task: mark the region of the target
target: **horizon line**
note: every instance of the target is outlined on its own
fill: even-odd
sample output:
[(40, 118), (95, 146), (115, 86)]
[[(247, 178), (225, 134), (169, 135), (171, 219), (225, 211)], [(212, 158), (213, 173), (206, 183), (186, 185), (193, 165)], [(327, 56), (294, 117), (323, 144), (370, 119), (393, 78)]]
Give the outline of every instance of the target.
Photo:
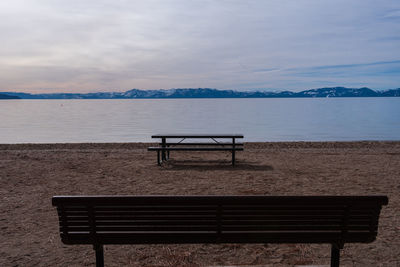
[(285, 89), (256, 88), (242, 89), (222, 89), (207, 87), (200, 87), (172, 88), (166, 89), (162, 88), (158, 89), (142, 89), (134, 88), (123, 91), (99, 91), (85, 92), (87, 93), (81, 92), (76, 92), (72, 93), (66, 92), (58, 92), (38, 93), (15, 91), (0, 91), (0, 94), (14, 93), (23, 94), (40, 95), (63, 94), (88, 94), (109, 93), (125, 93), (133, 90), (146, 91), (159, 91), (182, 90), (194, 90), (205, 89), (221, 91), (245, 92), (269, 92), (273, 93), (280, 92), (289, 92), (298, 93), (300, 92), (321, 89), (327, 89), (340, 88), (360, 90), (361, 89), (367, 89), (375, 91), (384, 91), (400, 89), (400, 87), (395, 88), (383, 89), (372, 89), (365, 86), (357, 88), (356, 87), (334, 86), (329, 87), (323, 87), (307, 89), (296, 91)]

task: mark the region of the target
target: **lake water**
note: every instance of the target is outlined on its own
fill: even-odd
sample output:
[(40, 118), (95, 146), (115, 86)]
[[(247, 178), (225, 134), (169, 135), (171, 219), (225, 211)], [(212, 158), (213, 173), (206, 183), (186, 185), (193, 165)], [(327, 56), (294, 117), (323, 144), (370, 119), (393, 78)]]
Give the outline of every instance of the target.
[(151, 142), (151, 134), (162, 133), (243, 133), (246, 141), (341, 141), (364, 140), (400, 140), (400, 97), (398, 98), (330, 98), (230, 99), (151, 99), (97, 100), (8, 100), (0, 101), (0, 143), (49, 143), (90, 142)]

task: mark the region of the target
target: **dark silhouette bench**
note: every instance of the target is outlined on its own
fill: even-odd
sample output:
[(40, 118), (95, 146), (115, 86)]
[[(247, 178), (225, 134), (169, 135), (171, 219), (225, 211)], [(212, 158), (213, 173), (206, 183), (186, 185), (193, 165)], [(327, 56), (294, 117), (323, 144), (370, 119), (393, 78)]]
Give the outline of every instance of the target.
[(331, 266), (339, 266), (340, 251), (346, 243), (368, 243), (374, 241), (377, 235), (379, 215), (382, 205), (387, 205), (389, 199), (385, 196), (53, 196), (52, 203), (57, 209), (59, 218), (61, 239), (64, 244), (92, 244), (96, 252), (96, 266), (104, 266), (103, 245), (114, 244), (174, 244), (197, 243), (331, 243)]
[[(157, 151), (157, 162), (159, 166), (162, 162), (168, 160), (170, 156), (170, 151), (230, 151), (232, 154), (232, 165), (235, 165), (235, 151), (243, 151), (243, 143), (237, 143), (236, 140), (238, 138), (243, 138), (243, 134), (174, 134), (158, 134), (151, 137), (161, 139), (159, 146), (155, 147), (149, 147), (147, 151)], [(182, 142), (186, 139), (211, 140), (214, 142), (200, 142)], [(171, 142), (167, 139), (182, 139), (178, 142)], [(222, 142), (217, 140), (231, 139), (231, 142)]]

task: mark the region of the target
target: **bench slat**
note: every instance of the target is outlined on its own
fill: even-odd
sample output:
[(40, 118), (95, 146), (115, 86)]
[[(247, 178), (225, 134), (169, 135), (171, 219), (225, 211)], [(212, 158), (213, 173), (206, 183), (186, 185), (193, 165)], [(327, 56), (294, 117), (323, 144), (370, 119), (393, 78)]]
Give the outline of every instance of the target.
[[(116, 233), (100, 233), (96, 235), (97, 240), (103, 244), (183, 244), (220, 243), (310, 243), (333, 244), (342, 242), (341, 231), (327, 232), (305, 231), (301, 232), (291, 231), (267, 231), (263, 232), (257, 231), (249, 232), (235, 231), (218, 234), (215, 232), (203, 231), (182, 233), (171, 231), (167, 231), (163, 233), (159, 232)], [(75, 235), (73, 240), (69, 235), (61, 234), (62, 241), (66, 244), (94, 244), (89, 233), (80, 233)], [(374, 241), (375, 237), (367, 234), (370, 232), (346, 233), (346, 243), (369, 243)]]
[(388, 205), (388, 200), (387, 196), (265, 196), (261, 195), (251, 196), (192, 196), (180, 195), (166, 196), (162, 195), (142, 196), (115, 196), (101, 195), (99, 196), (54, 196), (52, 199), (53, 206), (57, 206), (61, 209), (79, 204), (83, 206), (139, 206), (156, 207), (169, 206), (194, 207), (206, 205), (216, 206), (221, 205), (228, 208), (236, 207), (248, 207), (252, 206), (257, 207), (281, 207), (283, 208), (292, 206), (296, 208), (306, 206), (320, 208), (327, 207), (350, 206), (355, 208), (368, 206), (371, 209), (380, 209), (382, 205)]
[[(105, 231), (110, 232), (118, 232), (122, 231), (126, 232), (151, 231), (155, 232), (160, 231), (174, 231), (178, 232), (197, 231), (217, 231), (218, 227), (216, 224), (201, 224), (179, 225), (168, 225), (162, 224), (160, 225), (154, 224), (138, 225), (134, 226), (128, 225), (96, 225), (95, 231), (96, 233)], [(342, 225), (282, 225), (238, 225), (222, 226), (220, 230), (222, 234), (226, 232), (233, 231), (250, 232), (257, 231), (261, 232), (266, 231), (286, 231), (301, 232), (299, 231), (320, 232), (324, 231), (329, 232), (335, 231), (342, 232)], [(369, 225), (362, 225), (360, 226), (352, 226), (347, 229), (349, 233), (363, 231), (367, 234), (370, 233), (370, 229)], [(92, 227), (83, 225), (77, 225), (75, 226), (68, 226), (66, 231), (71, 232), (90, 231)], [(377, 229), (375, 226), (374, 228), (375, 232)]]

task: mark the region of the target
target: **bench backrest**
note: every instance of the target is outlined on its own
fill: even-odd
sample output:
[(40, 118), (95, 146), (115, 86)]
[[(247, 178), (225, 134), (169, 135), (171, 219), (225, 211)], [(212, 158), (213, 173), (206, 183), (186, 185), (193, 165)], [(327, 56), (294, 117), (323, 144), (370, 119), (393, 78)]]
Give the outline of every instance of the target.
[(349, 242), (372, 242), (377, 236), (379, 214), (382, 206), (388, 203), (387, 196), (197, 196), (54, 196), (51, 201), (57, 208), (59, 218), (61, 239), (66, 244), (155, 244), (178, 243), (320, 243), (343, 244)]

